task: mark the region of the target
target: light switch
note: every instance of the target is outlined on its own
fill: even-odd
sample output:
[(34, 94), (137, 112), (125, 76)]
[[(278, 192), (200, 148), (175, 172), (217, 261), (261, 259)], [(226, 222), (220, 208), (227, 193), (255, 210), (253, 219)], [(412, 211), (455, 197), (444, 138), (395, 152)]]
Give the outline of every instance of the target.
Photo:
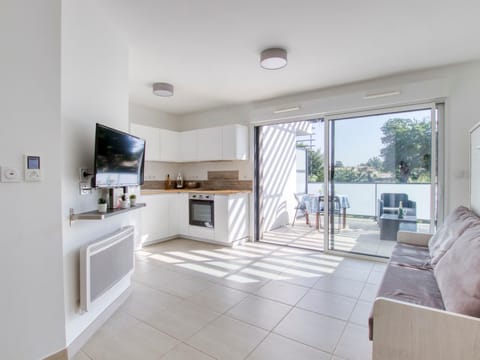
[(20, 170), (18, 167), (6, 166), (0, 168), (1, 177), (1, 181), (4, 182), (19, 182), (21, 181)]

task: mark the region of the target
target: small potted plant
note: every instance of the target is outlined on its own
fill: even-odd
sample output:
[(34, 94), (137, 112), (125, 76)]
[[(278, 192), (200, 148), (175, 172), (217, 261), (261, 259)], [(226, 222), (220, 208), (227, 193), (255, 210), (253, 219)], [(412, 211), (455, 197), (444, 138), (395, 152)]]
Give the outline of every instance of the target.
[(106, 213), (107, 211), (107, 202), (105, 198), (99, 198), (98, 201), (98, 212), (101, 213)]
[(130, 198), (130, 206), (134, 207), (135, 205), (136, 207), (136, 196), (135, 194), (131, 194), (129, 198)]
[(128, 206), (130, 206), (127, 194), (123, 194), (121, 197), (121, 208), (125, 209), (130, 207)]

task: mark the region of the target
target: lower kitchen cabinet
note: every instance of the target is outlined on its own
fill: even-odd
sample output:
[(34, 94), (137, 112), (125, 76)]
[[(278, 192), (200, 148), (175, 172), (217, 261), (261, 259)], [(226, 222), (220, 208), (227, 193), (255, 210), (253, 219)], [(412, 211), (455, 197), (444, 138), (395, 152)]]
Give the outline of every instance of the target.
[(215, 242), (229, 243), (229, 244), (238, 242), (244, 240), (248, 237), (248, 201), (249, 195), (246, 193), (236, 193), (238, 194), (226, 195), (215, 195)]
[(143, 195), (141, 199), (147, 206), (142, 212), (142, 244), (148, 244), (180, 236), (197, 240), (202, 240), (230, 245), (248, 239), (248, 209), (249, 195), (245, 193), (239, 193), (228, 195), (215, 195), (214, 210), (214, 228), (209, 228), (189, 225), (189, 204), (188, 193), (164, 193), (153, 195)]
[(188, 208), (186, 212), (185, 210), (188, 206), (188, 195), (181, 193), (167, 193), (169, 194), (147, 195), (142, 196), (142, 202), (146, 203), (145, 211), (142, 212), (142, 243), (148, 243), (167, 238), (171, 238), (181, 233), (186, 229), (188, 222)]

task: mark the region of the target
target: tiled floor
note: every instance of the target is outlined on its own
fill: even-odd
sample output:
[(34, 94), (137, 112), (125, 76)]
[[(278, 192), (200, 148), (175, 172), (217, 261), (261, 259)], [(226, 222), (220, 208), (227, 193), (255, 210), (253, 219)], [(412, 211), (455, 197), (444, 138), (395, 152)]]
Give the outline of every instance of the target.
[(136, 253), (137, 263), (133, 281), (133, 293), (122, 306), (78, 353), (74, 360), (137, 360), (161, 359), (166, 360), (247, 359), (251, 360), (364, 359), (371, 359), (371, 344), (368, 339), (367, 320), (378, 284), (385, 268), (385, 264), (326, 255), (318, 252), (262, 243), (229, 248), (179, 239), (148, 247)]

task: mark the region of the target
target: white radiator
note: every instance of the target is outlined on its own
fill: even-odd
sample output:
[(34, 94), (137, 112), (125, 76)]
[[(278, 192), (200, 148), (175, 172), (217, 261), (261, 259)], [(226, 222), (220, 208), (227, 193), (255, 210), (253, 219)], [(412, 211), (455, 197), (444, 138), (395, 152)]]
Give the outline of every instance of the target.
[(80, 303), (82, 310), (87, 311), (91, 308), (92, 304), (116, 284), (127, 276), (130, 276), (134, 269), (134, 226), (127, 226), (97, 241), (84, 246), (80, 251)]

